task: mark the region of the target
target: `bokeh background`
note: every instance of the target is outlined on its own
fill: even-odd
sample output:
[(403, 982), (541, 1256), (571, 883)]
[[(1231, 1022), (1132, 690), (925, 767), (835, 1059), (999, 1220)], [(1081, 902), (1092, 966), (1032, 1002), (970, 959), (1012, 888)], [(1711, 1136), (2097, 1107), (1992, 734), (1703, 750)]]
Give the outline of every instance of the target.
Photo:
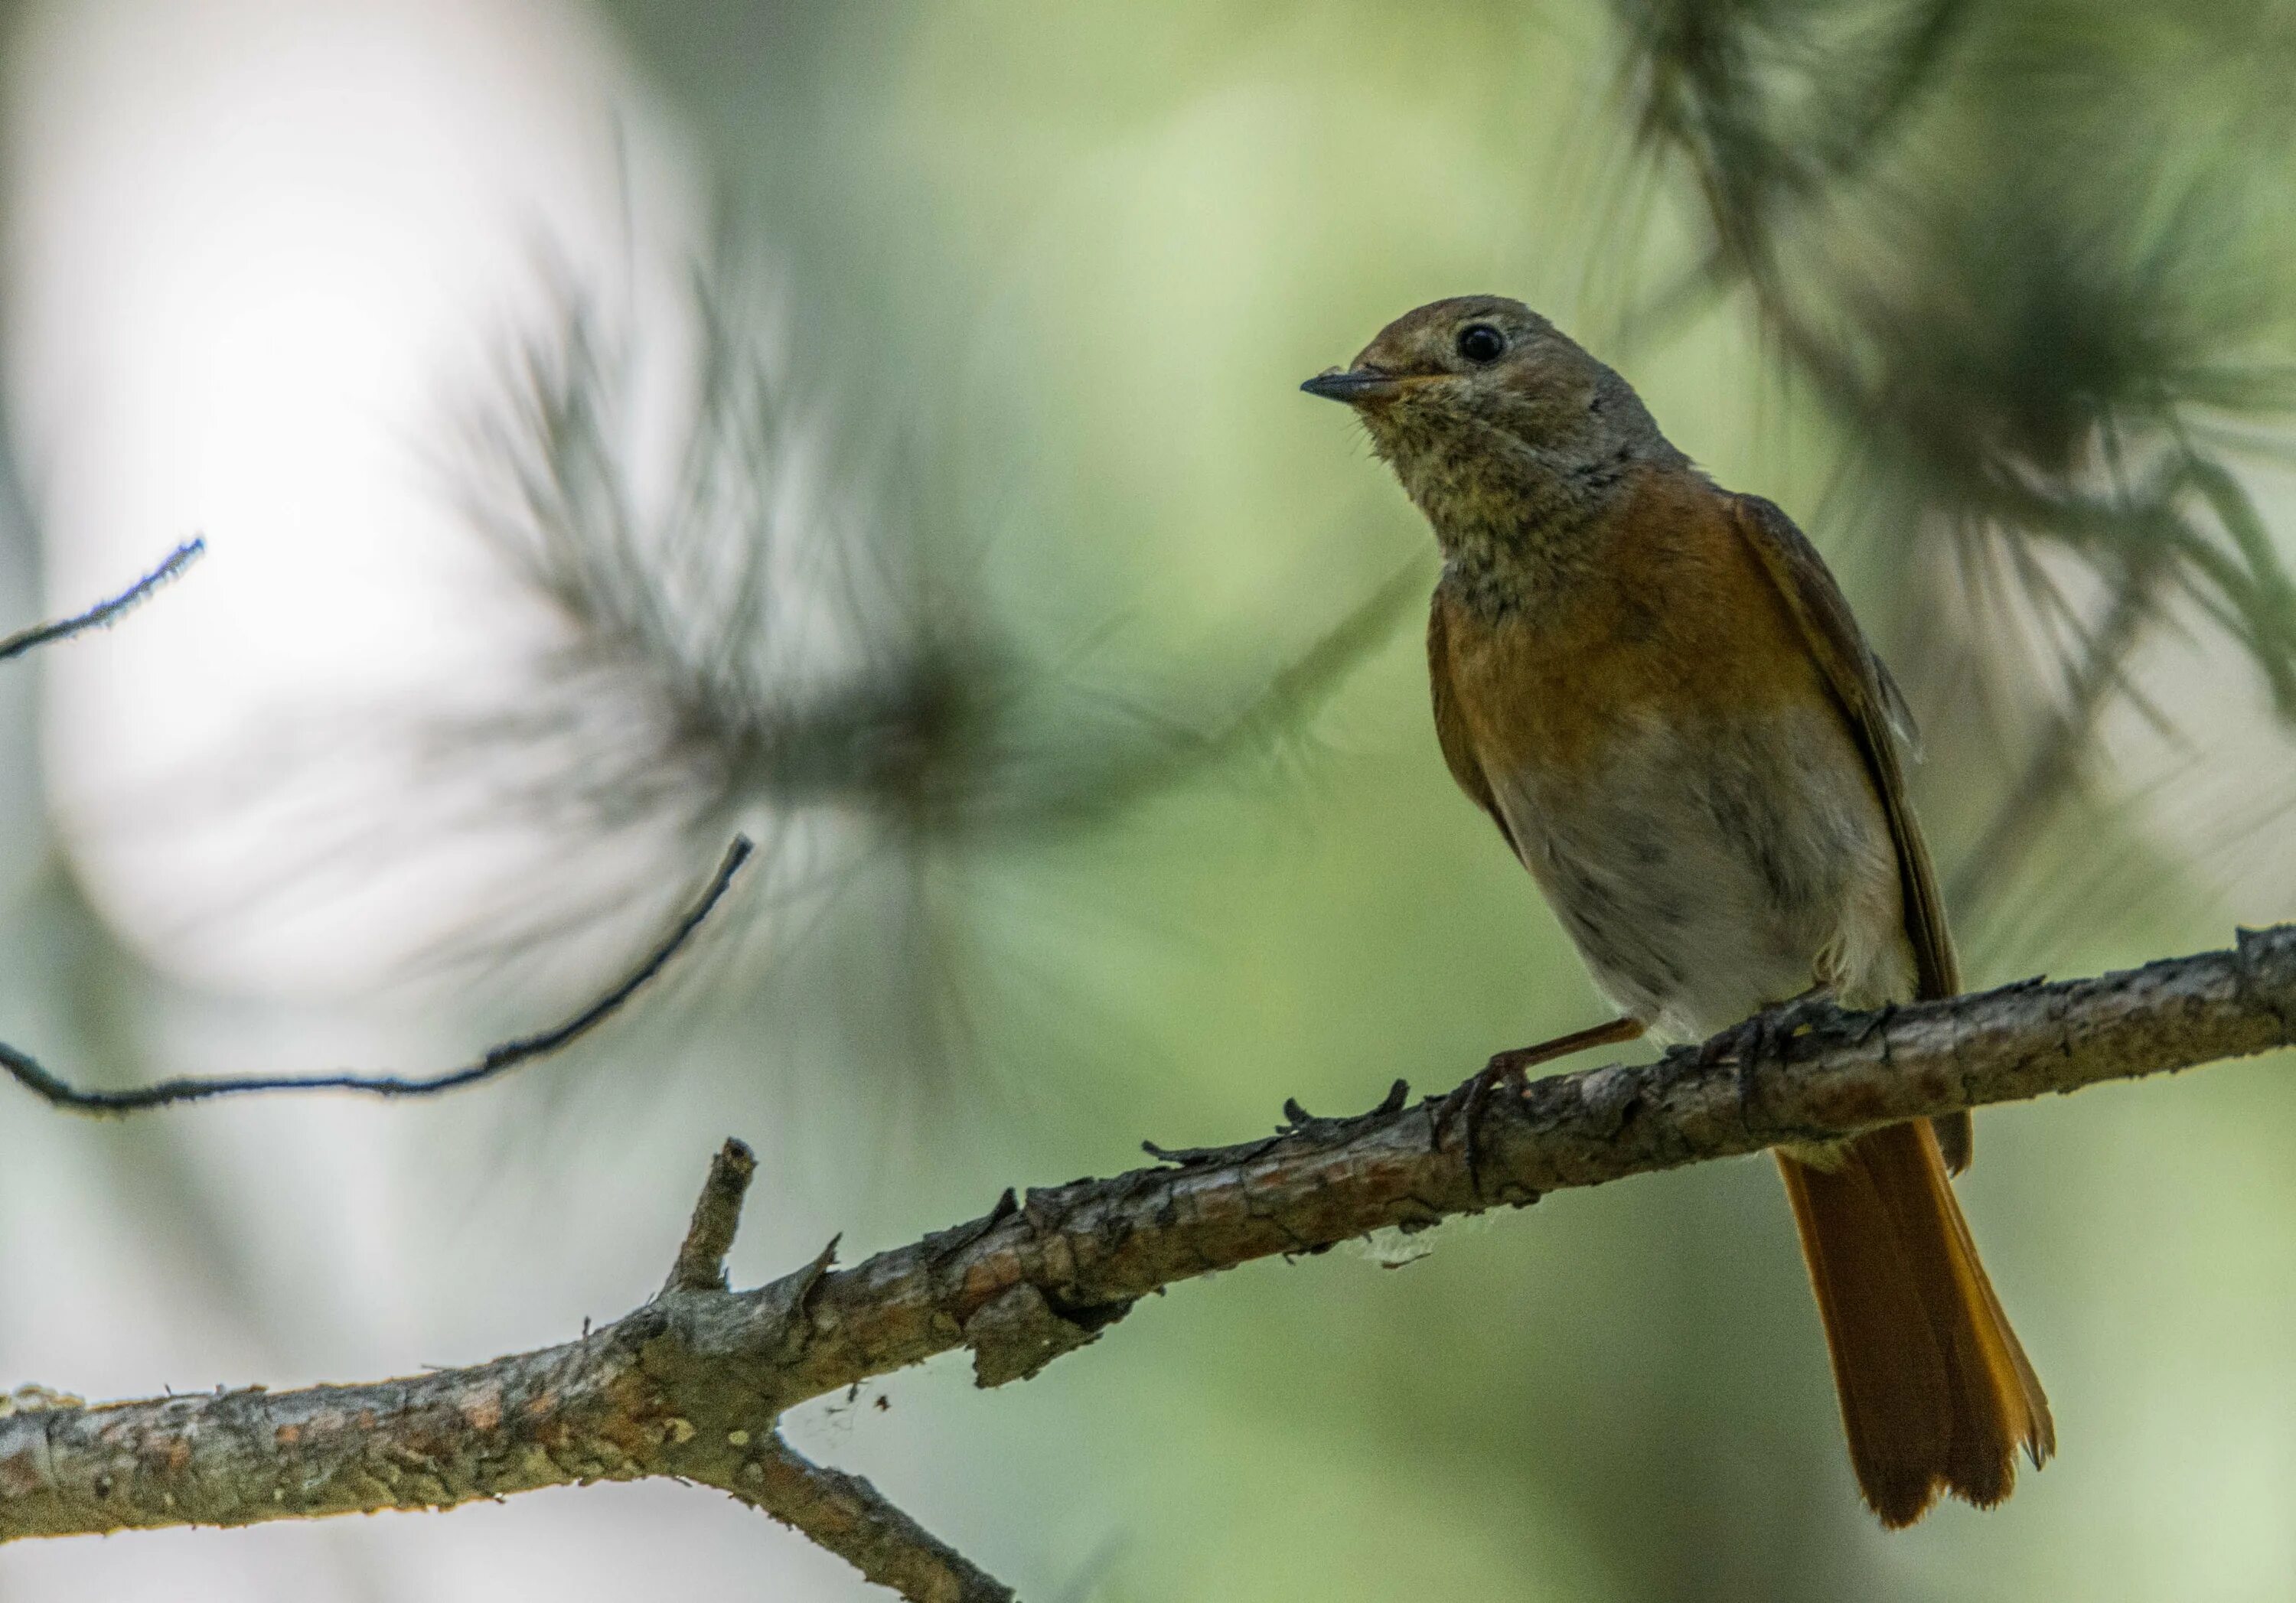
[[(999, 1191), (1258, 1132), (1288, 1097), (1342, 1111), (1597, 1016), (1597, 1002), (1532, 887), (1443, 773), (1426, 717), (1415, 605), (1434, 568), (1424, 532), (1343, 415), (1292, 388), (1414, 303), (1486, 289), (1528, 299), (1612, 361), (1717, 478), (1786, 505), (1828, 552), (1926, 724), (1918, 785), (1975, 985), (2206, 946), (2295, 910), (2296, 588), (2290, 585), (2296, 11), (2281, 0), (1155, 4), (703, 0), (0, 0), (0, 604), (24, 619), (114, 591), (193, 531), (212, 555), (133, 618), (0, 678), (0, 1032), (94, 1084), (188, 1072), (442, 1067), (576, 1003), (644, 945), (740, 826), (766, 848), (726, 918), (627, 1019), (508, 1084), (420, 1106), (283, 1098), (89, 1125), (15, 1095), (0, 1120), (0, 1378), (99, 1396), (376, 1375), (550, 1343), (658, 1285), (709, 1152), (731, 1132), (764, 1157), (735, 1279), (781, 1273), (842, 1231), (848, 1259), (980, 1211)], [(1857, 1509), (1808, 1294), (1768, 1164), (1715, 1164), (1441, 1231), (1416, 1263), (1344, 1252), (1179, 1288), (1029, 1385), (982, 1394), (948, 1362), (807, 1411), (791, 1429), (1036, 1599), (2267, 1599), (2296, 1587), (2296, 1102), (2263, 1064), (1987, 1113), (1964, 1197), (2060, 1418), (2063, 1455), (2004, 1508), (1884, 1535)], [(654, 1592), (868, 1597), (839, 1563), (712, 1493), (652, 1484), (561, 1492), (439, 1516), (75, 1541), (0, 1550), (0, 1599), (563, 1599)]]

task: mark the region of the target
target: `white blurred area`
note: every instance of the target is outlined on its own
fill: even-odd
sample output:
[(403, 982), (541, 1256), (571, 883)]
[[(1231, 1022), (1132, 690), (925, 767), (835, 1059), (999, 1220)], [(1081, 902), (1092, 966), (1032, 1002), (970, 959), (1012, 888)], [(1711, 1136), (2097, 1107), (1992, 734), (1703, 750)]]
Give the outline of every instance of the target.
[[(2125, 820), (2151, 850), (2147, 860), (2077, 849), (2032, 852), (2013, 869), (2010, 887), (1994, 890), (1988, 921), (1962, 943), (1983, 968), (1996, 951), (2014, 952), (2017, 965), (2045, 960), (2058, 972), (2126, 963), (2128, 950), (2112, 946), (2134, 919), (2161, 952), (2223, 945), (2233, 925), (2261, 928), (2287, 920), (2296, 902), (2296, 743), (2249, 650), (2188, 596), (2162, 587), (2095, 716), (2093, 748), (2077, 766), (2076, 788), (2094, 805)], [(1996, 673), (2053, 712), (2071, 706), (2074, 671), (2087, 661), (2080, 635), (2047, 617), (2030, 598), (2004, 595), (1982, 644), (1997, 654)], [(2296, 476), (2275, 461), (2234, 457), (2241, 480), (2286, 563), (2296, 562)], [(2076, 610), (2084, 631), (2103, 633), (2112, 600), (2095, 575), (2059, 551), (2034, 552), (2037, 568)], [(1963, 714), (1948, 703), (1930, 715), (1939, 722)], [(1986, 984), (2013, 977), (2003, 970), (1981, 976)]]
[[(449, 507), (427, 445), (543, 295), (545, 262), (665, 306), (682, 290), (703, 210), (677, 143), (592, 18), (554, 0), (54, 0), (31, 6), (2, 70), (12, 119), (0, 141), (0, 354), (29, 498), (42, 518), (49, 608), (61, 612), (116, 590), (194, 531), (209, 537), (209, 560), (127, 625), (43, 658), (45, 761), (52, 819), (96, 909), (129, 946), (189, 989), (123, 1026), (165, 1072), (444, 1066), (472, 1043), (451, 1016), (417, 1026), (198, 1002), (194, 992), (256, 993), (301, 1003), (368, 994), (488, 901), (565, 870), (541, 830), (472, 830), (394, 855), (388, 876), (297, 875), (348, 831), (434, 814), (359, 742), (305, 740), (373, 712), (455, 704), (534, 639)], [(607, 1142), (581, 1138), (507, 1179), (499, 1108), (284, 1100), (152, 1124), (91, 1125), (14, 1099), (6, 1118), (43, 1123), (0, 1169), (0, 1376), (103, 1397), (213, 1385), (360, 1378), (548, 1343), (636, 1304), (659, 1280), (725, 1112), (681, 1103)], [(0, 1599), (558, 1599), (690, 1591), (801, 1599), (867, 1595), (844, 1566), (714, 1494), (658, 1484), (551, 1494), (449, 1515), (14, 1545), (0, 1550)], [(738, 1265), (754, 1280), (816, 1251), (838, 1200), (777, 1197), (751, 1224)], [(31, 1044), (63, 1035), (35, 998), (12, 997), (12, 1036)], [(176, 1226), (170, 1197), (207, 1217)]]
[(193, 577), (100, 644), (45, 662), (44, 743), (53, 815), (85, 886), (111, 925), (156, 966), (203, 987), (293, 996), (367, 994), (440, 945), (472, 912), (558, 872), (554, 843), (520, 825), (445, 824), (450, 803), (412, 793), (398, 725), (430, 710), (478, 709), (546, 623), (509, 589), (453, 508), (442, 442), (518, 335), (534, 331), (552, 274), (652, 310), (676, 297), (694, 247), (698, 208), (673, 140), (578, 7), (540, 0), (78, 0), (38, 6), (9, 71), (6, 391), (45, 535), (48, 603), (62, 611), (119, 587), (182, 537), (204, 533), (211, 553)]
[[(2210, 926), (2200, 938), (2220, 943), (2226, 921), (2258, 928), (2285, 921), (2296, 904), (2296, 743), (2256, 668), (2237, 643), (2187, 602), (2163, 608), (2164, 618), (2146, 634), (2129, 667), (2136, 694), (2111, 704), (2099, 728), (2114, 790), (2130, 797), (2164, 853), (2192, 869)], [(2242, 462), (2242, 478), (2285, 563), (2296, 565), (2296, 475), (2281, 462)], [(2170, 715), (2166, 727), (2153, 708)]]

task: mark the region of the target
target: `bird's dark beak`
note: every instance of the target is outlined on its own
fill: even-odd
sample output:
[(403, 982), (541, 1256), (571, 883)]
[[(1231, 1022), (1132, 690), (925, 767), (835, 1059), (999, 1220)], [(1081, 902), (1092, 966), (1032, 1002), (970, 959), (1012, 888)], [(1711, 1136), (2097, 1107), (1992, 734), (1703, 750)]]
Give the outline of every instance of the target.
[(1399, 386), (1395, 376), (1374, 368), (1341, 369), (1334, 368), (1302, 382), (1300, 388), (1307, 394), (1353, 405), (1394, 394)]

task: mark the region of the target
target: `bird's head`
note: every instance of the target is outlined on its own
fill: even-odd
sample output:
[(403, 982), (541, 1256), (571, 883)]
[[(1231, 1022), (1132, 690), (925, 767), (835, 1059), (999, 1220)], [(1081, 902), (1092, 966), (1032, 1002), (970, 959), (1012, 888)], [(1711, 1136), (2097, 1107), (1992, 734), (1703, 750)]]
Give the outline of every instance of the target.
[(1680, 460), (1628, 382), (1528, 307), (1500, 296), (1471, 296), (1437, 301), (1406, 313), (1382, 330), (1346, 368), (1334, 368), (1303, 383), (1303, 391), (1349, 405), (1364, 421), (1375, 446), (1447, 540), (1466, 522), (1563, 512), (1606, 491), (1637, 460)]

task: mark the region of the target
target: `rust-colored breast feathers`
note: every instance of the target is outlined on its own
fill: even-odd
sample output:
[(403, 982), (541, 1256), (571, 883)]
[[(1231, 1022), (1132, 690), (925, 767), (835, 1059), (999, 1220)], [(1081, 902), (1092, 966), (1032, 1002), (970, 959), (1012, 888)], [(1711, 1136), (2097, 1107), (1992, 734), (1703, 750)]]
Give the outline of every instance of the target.
[(1692, 724), (1789, 703), (1823, 701), (1827, 693), (1782, 599), (1737, 532), (1733, 498), (1693, 474), (1653, 472), (1595, 532), (1591, 569), (1599, 578), (1494, 617), (1481, 617), (1439, 590), (1431, 646), (1439, 640), (1448, 654), (1447, 688), (1458, 730), (1445, 743), (1463, 742), (1486, 770), (1537, 773), (1554, 783), (1599, 772), (1606, 743), (1624, 732), (1655, 722)]

